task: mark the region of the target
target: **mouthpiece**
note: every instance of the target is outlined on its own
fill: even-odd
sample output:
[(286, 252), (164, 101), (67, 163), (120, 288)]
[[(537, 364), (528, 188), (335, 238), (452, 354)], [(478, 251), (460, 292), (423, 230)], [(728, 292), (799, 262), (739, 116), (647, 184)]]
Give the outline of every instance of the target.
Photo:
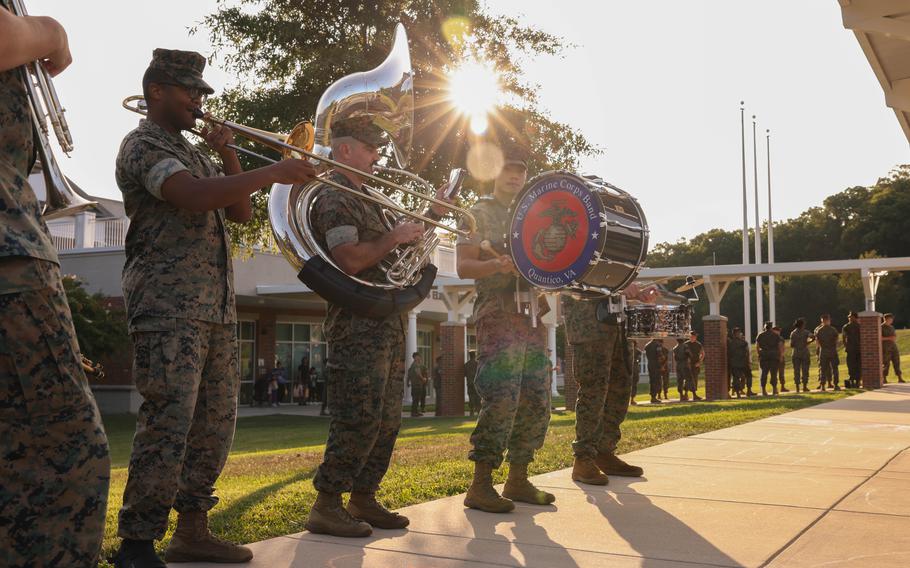
[(203, 119), (205, 115), (204, 115), (203, 111), (199, 108), (195, 108), (192, 113), (194, 117), (195, 118), (200, 120)]

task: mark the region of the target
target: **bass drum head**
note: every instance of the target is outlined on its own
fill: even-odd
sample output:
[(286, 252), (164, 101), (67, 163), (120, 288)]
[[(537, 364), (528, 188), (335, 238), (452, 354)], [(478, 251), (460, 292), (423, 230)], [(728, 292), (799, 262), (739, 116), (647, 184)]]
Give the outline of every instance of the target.
[(555, 171), (542, 174), (534, 178), (517, 195), (510, 208), (511, 220), (508, 238), (511, 256), (520, 275), (533, 286), (544, 289), (560, 289), (583, 281), (585, 276), (599, 260), (606, 236), (601, 224), (605, 211), (601, 200), (582, 178), (564, 171)]

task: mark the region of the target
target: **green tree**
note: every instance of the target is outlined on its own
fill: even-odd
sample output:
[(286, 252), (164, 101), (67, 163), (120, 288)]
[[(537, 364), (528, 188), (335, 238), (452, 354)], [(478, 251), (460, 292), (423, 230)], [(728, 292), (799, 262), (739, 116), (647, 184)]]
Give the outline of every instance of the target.
[[(491, 122), (489, 138), (524, 137), (532, 149), (531, 171), (576, 167), (579, 156), (599, 152), (577, 129), (551, 120), (537, 102), (535, 86), (524, 82), (520, 60), (538, 54), (558, 54), (568, 46), (560, 38), (518, 23), (517, 19), (489, 14), (477, 0), (380, 0), (370, 3), (346, 0), (219, 0), (218, 8), (196, 28), (208, 31), (216, 53), (224, 56), (224, 65), (240, 76), (239, 83), (211, 101), (218, 114), (262, 129), (287, 132), (300, 120), (312, 120), (320, 96), (332, 82), (350, 73), (372, 69), (387, 57), (395, 25), (401, 21), (408, 31), (412, 62), (415, 72), (415, 138), (410, 169), (436, 185), (444, 181), (451, 167), (464, 166), (470, 139), (468, 124), (445, 97), (445, 75), (464, 58), (479, 55), (494, 65), (511, 100)], [(231, 228), (235, 243), (241, 245), (256, 242), (268, 231), (264, 191), (254, 197), (256, 216), (251, 224)], [(474, 183), (475, 189), (484, 189), (482, 184)]]
[(81, 351), (88, 357), (96, 361), (104, 355), (121, 352), (126, 348), (128, 336), (126, 322), (126, 316), (123, 310), (110, 307), (102, 293), (89, 294), (83, 287), (81, 282), (72, 275), (67, 275), (62, 279)]

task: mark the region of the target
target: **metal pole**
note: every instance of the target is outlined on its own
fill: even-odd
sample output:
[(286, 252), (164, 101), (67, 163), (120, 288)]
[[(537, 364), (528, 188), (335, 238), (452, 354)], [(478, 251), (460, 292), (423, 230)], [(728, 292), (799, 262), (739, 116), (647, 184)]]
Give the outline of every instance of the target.
[[(756, 129), (755, 115), (752, 116), (753, 136), (753, 155), (754, 177), (755, 209), (755, 229), (754, 233), (755, 249), (755, 258), (756, 264), (762, 264), (761, 239), (761, 229), (759, 213), (759, 202), (758, 185), (757, 162)], [(756, 325), (759, 330), (762, 327), (764, 315), (763, 302), (763, 279), (760, 274), (756, 274), (755, 278), (756, 290)]]
[[(744, 116), (744, 101), (741, 101), (741, 131), (742, 155), (743, 228), (742, 239), (742, 261), (743, 265), (749, 264), (748, 219), (747, 206), (746, 156), (745, 143)], [(743, 279), (743, 295), (744, 327), (745, 339), (751, 344), (752, 333), (751, 322), (751, 298), (750, 281), (748, 277)]]
[[(768, 261), (770, 265), (775, 262), (774, 255), (773, 224), (771, 194), (770, 144), (770, 130), (766, 129), (767, 178), (768, 192)], [(777, 323), (776, 316), (776, 288), (775, 277), (773, 274), (769, 276), (769, 314), (770, 320)]]

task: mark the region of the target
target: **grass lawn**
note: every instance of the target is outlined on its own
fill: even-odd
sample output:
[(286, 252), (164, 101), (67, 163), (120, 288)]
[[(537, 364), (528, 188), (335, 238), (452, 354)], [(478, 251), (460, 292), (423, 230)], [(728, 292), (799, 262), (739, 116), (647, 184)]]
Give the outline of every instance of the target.
[[(312, 478), (323, 453), (328, 421), (320, 418), (276, 415), (241, 419), (228, 463), (217, 485), (217, 493), (221, 501), (211, 514), (213, 531), (226, 538), (245, 543), (301, 531), (315, 496)], [(466, 458), (473, 421), (465, 418), (440, 418), (436, 419), (405, 419), (392, 462), (379, 497), (391, 509), (465, 492), (470, 482), (473, 466)], [(632, 407), (624, 426), (619, 452), (626, 452), (683, 437), (747, 422), (847, 396), (850, 392), (837, 392), (731, 401)], [(113, 552), (118, 544), (116, 536), (116, 518), (121, 502), (134, 424), (132, 416), (108, 416), (105, 420), (112, 451), (113, 467), (104, 550), (105, 557)], [(574, 436), (574, 412), (553, 414), (545, 445), (532, 465), (532, 472), (539, 473), (570, 467), (572, 460), (570, 444)], [(174, 527), (175, 516), (172, 512), (169, 534), (157, 545), (163, 550)], [(504, 481), (505, 471), (499, 471), (497, 481)]]

